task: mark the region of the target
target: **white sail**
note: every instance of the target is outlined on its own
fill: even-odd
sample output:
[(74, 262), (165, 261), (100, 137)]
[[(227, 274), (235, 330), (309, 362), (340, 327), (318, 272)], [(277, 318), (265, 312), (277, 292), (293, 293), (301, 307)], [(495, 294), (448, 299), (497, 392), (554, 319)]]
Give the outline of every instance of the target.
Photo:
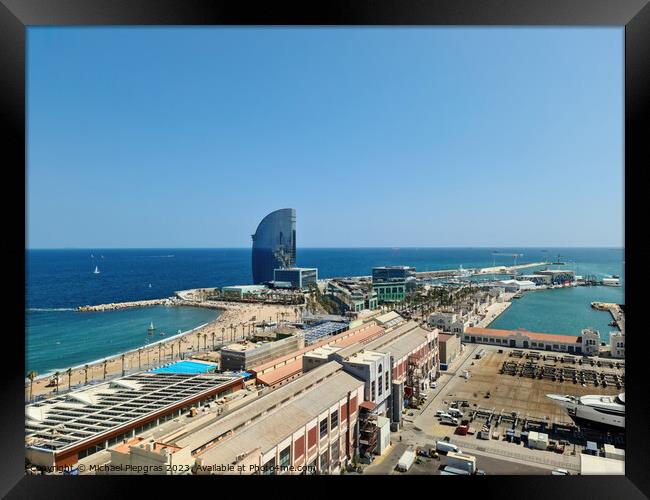
[(100, 270), (99, 270), (98, 266), (96, 266), (94, 272), (94, 274), (100, 274)]

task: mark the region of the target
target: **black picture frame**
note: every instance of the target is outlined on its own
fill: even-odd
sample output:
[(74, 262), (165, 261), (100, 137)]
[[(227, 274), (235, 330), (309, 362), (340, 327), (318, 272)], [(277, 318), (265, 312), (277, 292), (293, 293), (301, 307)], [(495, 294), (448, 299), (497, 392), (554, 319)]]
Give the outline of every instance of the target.
[[(644, 206), (644, 184), (639, 177), (648, 163), (650, 142), (643, 132), (650, 101), (650, 7), (647, 0), (374, 0), (332, 0), (321, 2), (231, 2), (211, 0), (0, 0), (0, 85), (2, 134), (5, 223), (11, 230), (3, 245), (12, 280), (4, 286), (17, 291), (24, 282), (25, 243), (25, 93), (26, 27), (50, 25), (340, 25), (617, 26), (625, 27), (625, 258), (629, 269), (626, 275), (626, 325), (632, 333), (627, 340), (627, 384), (626, 476), (582, 476), (578, 477), (536, 476), (490, 476), (431, 482), (431, 477), (419, 477), (425, 484), (405, 482), (396, 486), (413, 490), (406, 494), (444, 495), (446, 490), (458, 496), (469, 484), (489, 496), (502, 494), (512, 498), (643, 498), (650, 494), (649, 407), (642, 371), (647, 363), (641, 343), (644, 333), (640, 328), (643, 294), (642, 258), (649, 253), (643, 250), (644, 216), (636, 227), (634, 217), (649, 211)], [(3, 332), (6, 349), (0, 394), (0, 495), (12, 498), (93, 496), (111, 498), (129, 491), (148, 496), (167, 493), (171, 478), (109, 476), (80, 477), (24, 476), (24, 333), (24, 295), (9, 292), (4, 300), (4, 313), (12, 322)], [(218, 482), (195, 484), (205, 478), (176, 477), (172, 481), (188, 489), (190, 494), (249, 494), (237, 478), (219, 478)], [(354, 477), (330, 477), (331, 488), (348, 488), (354, 496), (368, 494), (369, 480), (373, 486), (389, 487), (390, 477)], [(261, 482), (264, 478), (246, 479), (245, 488), (255, 485), (268, 492), (289, 492), (295, 483), (283, 482), (279, 488)], [(300, 476), (290, 481), (314, 480)]]

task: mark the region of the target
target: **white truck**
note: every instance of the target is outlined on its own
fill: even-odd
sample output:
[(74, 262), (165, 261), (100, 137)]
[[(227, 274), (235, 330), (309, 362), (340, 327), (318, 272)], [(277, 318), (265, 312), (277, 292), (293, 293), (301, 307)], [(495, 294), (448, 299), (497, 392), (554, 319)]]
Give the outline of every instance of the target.
[(414, 462), (416, 457), (415, 451), (411, 450), (406, 450), (402, 455), (399, 460), (397, 466), (397, 470), (403, 472), (407, 472), (410, 468)]
[(476, 457), (470, 455), (451, 451), (447, 453), (447, 462), (448, 466), (467, 471), (468, 474), (473, 474), (477, 471), (476, 464)]
[(461, 453), (461, 450), (455, 445), (451, 443), (444, 441), (437, 441), (436, 444), (436, 451), (440, 452), (444, 452), (449, 453), (447, 452)]
[(450, 466), (446, 466), (441, 470), (441, 475), (469, 475), (469, 474), (466, 470), (460, 469)]

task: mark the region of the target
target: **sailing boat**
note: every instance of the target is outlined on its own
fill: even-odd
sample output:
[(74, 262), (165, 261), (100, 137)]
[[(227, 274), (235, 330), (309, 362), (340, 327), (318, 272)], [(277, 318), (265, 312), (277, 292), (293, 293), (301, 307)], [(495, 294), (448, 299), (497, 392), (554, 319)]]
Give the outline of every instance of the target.
[(147, 332), (149, 336), (153, 335), (153, 333), (155, 329), (153, 322), (153, 320), (150, 324), (149, 328), (148, 328)]
[(98, 266), (96, 266), (94, 271), (93, 274), (100, 274), (100, 270), (99, 270)]

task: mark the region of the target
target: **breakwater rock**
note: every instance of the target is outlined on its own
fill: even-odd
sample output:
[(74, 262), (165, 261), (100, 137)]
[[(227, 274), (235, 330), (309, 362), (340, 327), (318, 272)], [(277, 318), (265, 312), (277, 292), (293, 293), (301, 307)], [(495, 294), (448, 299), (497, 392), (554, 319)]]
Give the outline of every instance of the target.
[(117, 310), (138, 307), (146, 307), (158, 305), (162, 305), (171, 306), (178, 305), (179, 300), (171, 298), (161, 298), (163, 299), (144, 300), (127, 302), (80, 306), (76, 309), (81, 312), (102, 311)]

